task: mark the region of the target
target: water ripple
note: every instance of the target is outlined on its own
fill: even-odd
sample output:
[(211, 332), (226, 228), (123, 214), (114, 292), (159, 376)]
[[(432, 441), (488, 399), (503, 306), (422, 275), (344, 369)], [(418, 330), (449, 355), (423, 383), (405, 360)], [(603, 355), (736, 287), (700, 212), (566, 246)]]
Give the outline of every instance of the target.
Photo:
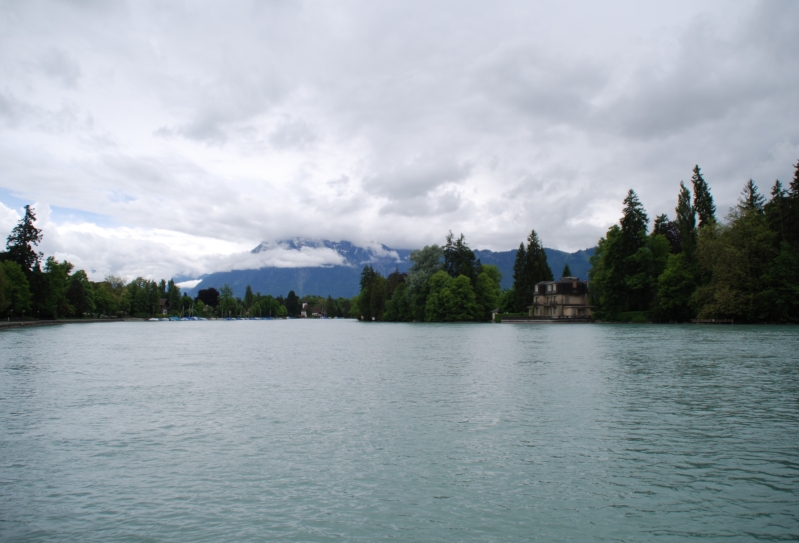
[(398, 539), (412, 541), (574, 541), (799, 540), (799, 330), (795, 327), (413, 325), (324, 321), (108, 323), (9, 331), (0, 334), (0, 539), (4, 541), (305, 541)]

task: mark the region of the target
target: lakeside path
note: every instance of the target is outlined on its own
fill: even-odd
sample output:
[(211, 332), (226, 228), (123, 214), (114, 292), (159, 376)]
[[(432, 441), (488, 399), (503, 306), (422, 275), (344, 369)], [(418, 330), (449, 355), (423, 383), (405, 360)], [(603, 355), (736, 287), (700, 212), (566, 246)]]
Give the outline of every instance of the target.
[(5, 330), (23, 327), (34, 326), (41, 326), (83, 323), (96, 323), (100, 322), (104, 323), (117, 322), (143, 322), (145, 319), (131, 318), (107, 318), (103, 319), (74, 319), (52, 320), (13, 321), (0, 321), (0, 330)]

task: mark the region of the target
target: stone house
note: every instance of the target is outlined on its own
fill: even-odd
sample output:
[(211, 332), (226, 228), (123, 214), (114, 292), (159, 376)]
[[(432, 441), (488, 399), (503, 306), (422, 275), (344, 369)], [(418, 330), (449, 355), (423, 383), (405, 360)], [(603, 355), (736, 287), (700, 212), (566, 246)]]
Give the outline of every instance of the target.
[(589, 304), (589, 296), (586, 282), (580, 280), (576, 277), (564, 277), (556, 281), (548, 281), (540, 282), (535, 285), (533, 304), (529, 309), (529, 316), (534, 317), (567, 318), (590, 318), (592, 308)]

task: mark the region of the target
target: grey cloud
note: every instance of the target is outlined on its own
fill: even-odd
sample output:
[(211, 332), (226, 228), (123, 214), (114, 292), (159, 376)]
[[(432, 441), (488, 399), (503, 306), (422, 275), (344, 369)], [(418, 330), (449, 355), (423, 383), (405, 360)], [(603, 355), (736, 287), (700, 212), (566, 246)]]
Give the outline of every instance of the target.
[(744, 119), (751, 110), (758, 110), (762, 114), (780, 116), (780, 110), (795, 109), (796, 100), (791, 97), (791, 90), (799, 87), (799, 55), (795, 54), (796, 23), (799, 19), (799, 3), (784, 1), (758, 3), (751, 17), (744, 20), (729, 34), (705, 20), (697, 20), (682, 32), (676, 57), (673, 62), (640, 68), (629, 88), (598, 117), (598, 124), (618, 127), (625, 136), (632, 138), (662, 138), (730, 117)]
[(34, 110), (30, 105), (18, 99), (11, 94), (0, 91), (0, 119), (6, 127), (13, 127), (19, 124), (21, 120), (31, 115)]
[(393, 201), (381, 207), (379, 211), (380, 215), (395, 215), (407, 217), (420, 217), (441, 216), (450, 214), (459, 210), (462, 204), (462, 200), (460, 194), (453, 190), (448, 190), (440, 194), (433, 196), (415, 196), (398, 201)]
[[(471, 165), (467, 163), (458, 163), (448, 160), (438, 160), (428, 157), (423, 157), (401, 164), (389, 170), (367, 177), (363, 182), (365, 190), (373, 194), (401, 202), (426, 196), (440, 186), (449, 183), (458, 183), (467, 178), (471, 170)], [(398, 206), (391, 206), (383, 209), (397, 210)]]
[(92, 116), (82, 111), (73, 104), (65, 103), (58, 109), (49, 109), (40, 107), (29, 102), (18, 98), (12, 94), (0, 91), (0, 126), (4, 125), (7, 128), (19, 128), (53, 134), (62, 134), (70, 132), (91, 130), (94, 124)]
[(302, 151), (309, 148), (317, 142), (318, 136), (309, 123), (301, 119), (283, 120), (269, 136), (269, 143), (275, 148), (279, 150), (293, 149)]
[[(0, 18), (0, 185), (35, 200), (112, 215), (120, 224), (197, 234), (224, 240), (289, 238), (296, 236), (378, 241), (405, 248), (441, 241), (446, 230), (463, 231), (474, 246), (508, 250), (535, 227), (549, 246), (574, 249), (592, 245), (619, 216), (625, 189), (635, 187), (651, 214), (673, 210), (677, 188), (696, 162), (704, 168), (718, 202), (732, 202), (750, 175), (762, 186), (788, 176), (799, 155), (798, 55), (795, 50), (796, 3), (781, 1), (728, 4), (688, 0), (656, 5), (620, 0), (612, 10), (588, 1), (570, 4), (445, 2), (430, 4), (348, 1), (336, 4), (270, 3), (130, 3), (82, 2), (77, 5), (32, 0), (2, 7), (14, 16)], [(129, 269), (146, 265), (131, 255)], [(112, 265), (124, 266), (123, 252)]]
[(58, 49), (52, 49), (44, 55), (40, 63), (41, 68), (47, 75), (60, 81), (65, 88), (75, 88), (82, 74), (79, 64), (64, 52)]
[[(591, 102), (603, 89), (611, 76), (607, 66), (580, 59), (564, 59), (549, 53), (545, 53), (530, 46), (518, 45), (507, 50), (500, 50), (481, 60), (472, 77), (471, 83), (484, 99), (510, 111), (515, 115), (521, 114), (536, 122), (578, 123), (589, 116), (593, 110)], [(507, 117), (501, 116), (501, 123), (508, 123)]]

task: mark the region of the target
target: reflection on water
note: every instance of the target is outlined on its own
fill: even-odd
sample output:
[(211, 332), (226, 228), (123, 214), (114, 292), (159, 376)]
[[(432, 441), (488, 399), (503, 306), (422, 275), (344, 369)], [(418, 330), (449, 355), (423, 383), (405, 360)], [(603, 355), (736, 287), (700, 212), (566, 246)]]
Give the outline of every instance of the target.
[(386, 539), (436, 541), (582, 540), (799, 539), (799, 329), (792, 327), (742, 327), (558, 325), (443, 325), (360, 323), (349, 321), (182, 322), (178, 323), (106, 323), (0, 333), (0, 539), (7, 541), (169, 541), (270, 540), (306, 541)]

